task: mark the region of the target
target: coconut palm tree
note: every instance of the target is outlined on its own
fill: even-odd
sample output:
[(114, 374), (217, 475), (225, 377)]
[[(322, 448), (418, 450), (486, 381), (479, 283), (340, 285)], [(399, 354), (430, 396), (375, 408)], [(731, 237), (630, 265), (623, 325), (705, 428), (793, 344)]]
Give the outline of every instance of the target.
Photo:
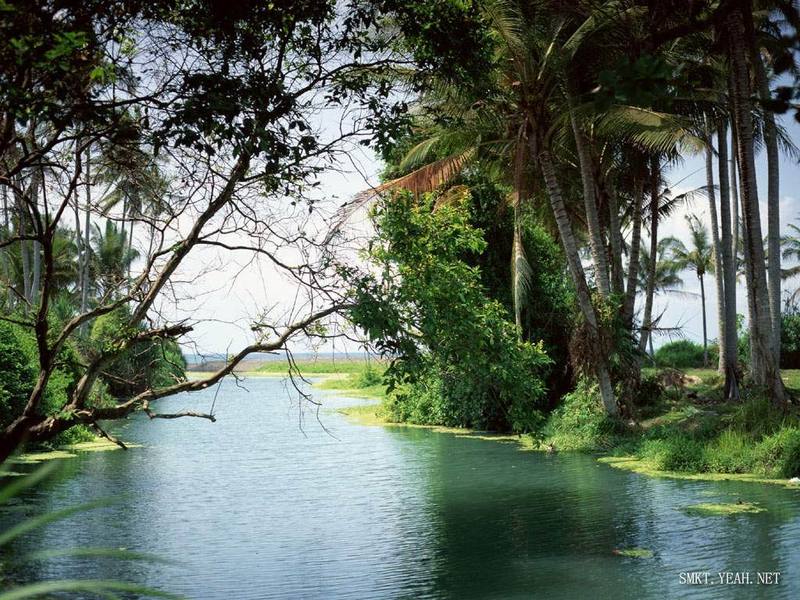
[[(667, 293), (678, 293), (685, 283), (680, 276), (681, 269), (670, 256), (669, 238), (659, 240), (656, 245), (655, 260), (651, 255), (651, 245), (643, 245), (639, 251), (639, 272), (638, 288), (643, 294), (647, 295), (650, 289), (649, 285), (652, 283), (652, 297)], [(651, 356), (653, 355), (653, 330), (658, 319), (653, 319), (651, 314), (648, 327), (648, 334), (647, 338)]]
[(92, 245), (92, 279), (97, 283), (97, 296), (112, 296), (126, 280), (129, 266), (139, 255), (137, 251), (129, 246), (127, 235), (110, 220), (106, 220), (104, 231), (96, 223), (94, 226)]
[(714, 272), (714, 254), (713, 247), (709, 240), (709, 232), (696, 215), (687, 215), (686, 218), (689, 229), (691, 244), (689, 248), (679, 239), (671, 237), (664, 240), (672, 259), (677, 267), (682, 270), (686, 269), (694, 271), (700, 283), (703, 333), (704, 366), (708, 366), (707, 336), (707, 324), (704, 279), (706, 272)]
[[(724, 29), (727, 45), (727, 52), (731, 67), (731, 94), (733, 106), (733, 116), (737, 137), (737, 155), (740, 178), (740, 191), (745, 239), (745, 255), (748, 295), (752, 317), (750, 324), (751, 350), (751, 373), (755, 382), (768, 389), (773, 400), (781, 406), (785, 405), (786, 397), (774, 346), (773, 318), (770, 301), (762, 238), (755, 165), (755, 131), (753, 121), (752, 55), (747, 48), (752, 46), (753, 29), (752, 24), (752, 9), (750, 2), (734, 3), (725, 20)], [(773, 257), (777, 260), (777, 252)]]

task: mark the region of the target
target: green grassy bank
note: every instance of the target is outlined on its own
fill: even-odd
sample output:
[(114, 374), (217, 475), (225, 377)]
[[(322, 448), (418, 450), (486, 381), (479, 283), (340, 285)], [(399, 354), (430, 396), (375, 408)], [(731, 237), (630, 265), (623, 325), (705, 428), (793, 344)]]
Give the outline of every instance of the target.
[[(428, 425), (433, 428), (485, 439), (518, 443), (522, 449), (557, 452), (574, 451), (599, 455), (599, 460), (611, 466), (647, 475), (686, 479), (731, 480), (787, 484), (789, 478), (800, 475), (800, 416), (795, 409), (785, 413), (774, 408), (762, 397), (750, 390), (743, 390), (743, 402), (734, 405), (721, 402), (721, 379), (714, 370), (698, 370), (687, 371), (682, 382), (662, 384), (647, 404), (637, 407), (638, 417), (626, 423), (606, 420), (593, 388), (583, 385), (567, 396), (556, 410), (551, 413), (540, 435), (501, 435)], [(385, 402), (386, 394), (380, 382), (380, 365), (368, 365), (363, 362), (347, 364), (347, 371), (328, 376), (315, 385), (321, 388), (338, 390), (351, 396), (376, 399), (377, 403), (341, 410), (350, 418), (366, 425), (425, 426), (393, 423)], [(783, 374), (790, 393), (800, 393), (800, 371), (788, 371)], [(645, 370), (645, 378), (658, 379), (657, 372)]]

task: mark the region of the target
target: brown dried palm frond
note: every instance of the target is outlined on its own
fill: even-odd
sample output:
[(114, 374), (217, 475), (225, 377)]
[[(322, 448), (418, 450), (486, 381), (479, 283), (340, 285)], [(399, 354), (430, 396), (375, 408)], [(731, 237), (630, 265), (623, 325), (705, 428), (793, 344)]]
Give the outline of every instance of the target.
[(462, 152), (444, 158), (423, 166), (404, 176), (391, 180), (372, 188), (358, 193), (348, 202), (342, 205), (334, 216), (332, 224), (323, 244), (327, 244), (357, 211), (367, 206), (381, 194), (387, 192), (405, 189), (411, 191), (415, 196), (433, 191), (450, 181), (460, 174), (465, 165), (471, 161), (476, 155), (476, 149), (472, 147)]

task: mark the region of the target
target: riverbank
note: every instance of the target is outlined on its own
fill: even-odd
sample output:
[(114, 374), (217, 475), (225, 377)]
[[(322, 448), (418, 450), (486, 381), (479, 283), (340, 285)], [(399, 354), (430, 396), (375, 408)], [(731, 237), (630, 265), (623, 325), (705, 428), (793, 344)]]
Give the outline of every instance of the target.
[[(593, 398), (593, 390), (580, 388), (565, 398), (561, 406), (550, 414), (541, 436), (498, 434), (433, 425), (392, 422), (382, 401), (386, 397), (381, 385), (359, 386), (363, 381), (355, 371), (326, 378), (314, 385), (319, 388), (336, 390), (349, 396), (373, 399), (375, 403), (346, 408), (339, 411), (350, 419), (364, 425), (402, 427), (422, 427), (482, 439), (516, 444), (523, 450), (555, 452), (576, 452), (595, 455), (602, 464), (653, 477), (715, 481), (728, 480), (799, 487), (789, 481), (800, 473), (800, 425), (796, 414), (783, 414), (754, 394), (746, 392), (742, 403), (733, 405), (720, 402), (719, 376), (711, 370), (692, 370), (678, 380), (675, 373), (668, 374), (672, 379), (648, 405), (639, 407), (640, 419), (626, 424), (609, 422)], [(785, 374), (787, 386), (792, 391), (800, 382), (800, 372), (790, 371)], [(652, 371), (644, 373), (651, 380), (660, 375)]]

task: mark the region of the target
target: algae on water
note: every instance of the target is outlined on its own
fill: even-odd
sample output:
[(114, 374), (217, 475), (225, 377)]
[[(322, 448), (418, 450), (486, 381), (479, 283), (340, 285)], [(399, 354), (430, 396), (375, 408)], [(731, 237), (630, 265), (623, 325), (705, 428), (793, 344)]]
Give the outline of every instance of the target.
[(683, 509), (685, 513), (695, 516), (726, 516), (740, 514), (754, 514), (764, 512), (767, 510), (756, 503), (740, 502), (734, 503), (702, 503), (685, 507)]
[(655, 555), (652, 550), (641, 548), (630, 548), (628, 549), (614, 549), (613, 554), (620, 556), (631, 558), (651, 558)]

